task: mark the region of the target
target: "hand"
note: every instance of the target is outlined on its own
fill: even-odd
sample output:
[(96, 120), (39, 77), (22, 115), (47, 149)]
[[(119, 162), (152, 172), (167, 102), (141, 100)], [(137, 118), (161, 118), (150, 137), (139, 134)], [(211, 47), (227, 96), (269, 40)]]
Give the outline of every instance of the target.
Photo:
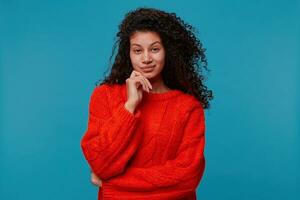
[(133, 70), (129, 78), (127, 79), (126, 80), (127, 98), (127, 102), (125, 103), (125, 107), (131, 111), (132, 112), (133, 112), (142, 99), (143, 90), (147, 92), (149, 92), (152, 87), (152, 86), (149, 80), (146, 78), (139, 72), (135, 70)]
[(91, 173), (91, 180), (92, 184), (94, 184), (96, 186), (101, 187), (102, 185), (102, 181), (96, 176), (97, 175), (92, 172)]

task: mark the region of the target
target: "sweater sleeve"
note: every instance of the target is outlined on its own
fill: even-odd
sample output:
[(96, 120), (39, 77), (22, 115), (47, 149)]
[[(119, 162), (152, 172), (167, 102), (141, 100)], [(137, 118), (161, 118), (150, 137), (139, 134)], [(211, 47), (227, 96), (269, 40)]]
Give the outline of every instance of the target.
[(111, 179), (107, 180), (106, 184), (110, 185), (119, 189), (127, 191), (141, 191), (139, 192), (154, 191), (160, 189), (173, 190), (195, 190), (197, 187), (202, 177), (204, 171), (205, 165), (204, 149), (205, 141), (204, 133), (205, 129), (204, 111), (201, 105), (194, 107), (185, 117), (184, 130), (183, 139), (178, 151), (176, 158), (171, 160), (167, 160), (164, 164), (143, 168), (130, 167), (122, 174)]
[(109, 110), (107, 95), (107, 86), (103, 85), (97, 87), (93, 92), (90, 99), (89, 109), (88, 126), (86, 131), (80, 143), (84, 156), (93, 172), (102, 180), (110, 178), (123, 172), (126, 165), (136, 150), (139, 143), (141, 134), (135, 131), (141, 112), (139, 109), (135, 114), (131, 113), (125, 108), (123, 103), (113, 110)]

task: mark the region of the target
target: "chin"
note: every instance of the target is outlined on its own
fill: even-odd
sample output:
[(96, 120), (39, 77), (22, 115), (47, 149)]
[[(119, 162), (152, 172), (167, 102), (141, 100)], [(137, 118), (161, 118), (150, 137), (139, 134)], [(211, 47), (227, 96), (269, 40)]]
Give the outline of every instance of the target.
[(141, 70), (143, 69), (137, 69), (139, 70), (135, 69), (138, 71), (145, 77), (148, 79), (154, 79), (158, 74), (156, 69), (152, 70), (153, 71), (148, 71), (148, 72)]
[(153, 79), (151, 78), (155, 77), (155, 73), (151, 72), (150, 73), (148, 72), (149, 73), (142, 72), (142, 75), (148, 79)]

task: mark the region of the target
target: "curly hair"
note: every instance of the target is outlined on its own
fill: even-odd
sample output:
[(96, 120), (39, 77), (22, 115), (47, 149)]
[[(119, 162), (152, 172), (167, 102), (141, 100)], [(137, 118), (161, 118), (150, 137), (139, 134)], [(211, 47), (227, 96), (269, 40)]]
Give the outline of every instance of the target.
[[(191, 94), (199, 100), (205, 109), (210, 108), (210, 103), (209, 101), (213, 99), (212, 91), (207, 88), (204, 84), (205, 79), (204, 70), (209, 71), (207, 67), (207, 61), (204, 49), (201, 42), (194, 36), (195, 28), (185, 22), (174, 13), (168, 13), (157, 9), (142, 7), (131, 11), (126, 14), (124, 19), (119, 26), (119, 30), (117, 34), (110, 59), (110, 64), (115, 54), (114, 62), (111, 67), (111, 70), (109, 75), (105, 77), (103, 81), (99, 80), (96, 84), (101, 85), (105, 83), (110, 84), (123, 84), (130, 75), (133, 69), (130, 58), (130, 38), (136, 31), (151, 31), (155, 32), (160, 36), (163, 45), (166, 50), (165, 64), (161, 73), (164, 84), (168, 86), (171, 89), (178, 89), (185, 93)], [(115, 56), (116, 46), (118, 50), (117, 54)]]

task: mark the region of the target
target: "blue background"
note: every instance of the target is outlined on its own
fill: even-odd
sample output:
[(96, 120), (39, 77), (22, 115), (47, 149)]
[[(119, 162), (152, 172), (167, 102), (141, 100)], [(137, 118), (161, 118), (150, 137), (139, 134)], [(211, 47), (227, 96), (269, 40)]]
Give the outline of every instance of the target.
[(197, 190), (198, 198), (203, 200), (220, 199), (241, 200), (264, 199), (300, 199), (300, 171), (299, 105), (300, 45), (300, 0), (285, 1), (263, 0), (241, 1), (236, 0), (218, 1), (214, 0), (200, 1), (134, 1), (58, 0), (45, 1), (23, 0), (0, 0), (1, 39), (0, 48), (0, 111), (0, 134), (0, 200), (96, 199), (97, 189), (89, 182), (89, 170), (80, 148), (80, 140), (87, 126), (88, 106), (89, 98), (96, 81), (102, 77), (107, 66), (117, 28), (126, 12), (140, 6), (149, 6), (176, 13), (183, 19), (198, 29), (200, 38), (207, 49), (207, 56), (211, 72), (208, 77), (207, 85), (214, 91), (215, 97), (210, 110), (206, 110), (207, 138), (205, 151), (207, 162), (205, 174)]

